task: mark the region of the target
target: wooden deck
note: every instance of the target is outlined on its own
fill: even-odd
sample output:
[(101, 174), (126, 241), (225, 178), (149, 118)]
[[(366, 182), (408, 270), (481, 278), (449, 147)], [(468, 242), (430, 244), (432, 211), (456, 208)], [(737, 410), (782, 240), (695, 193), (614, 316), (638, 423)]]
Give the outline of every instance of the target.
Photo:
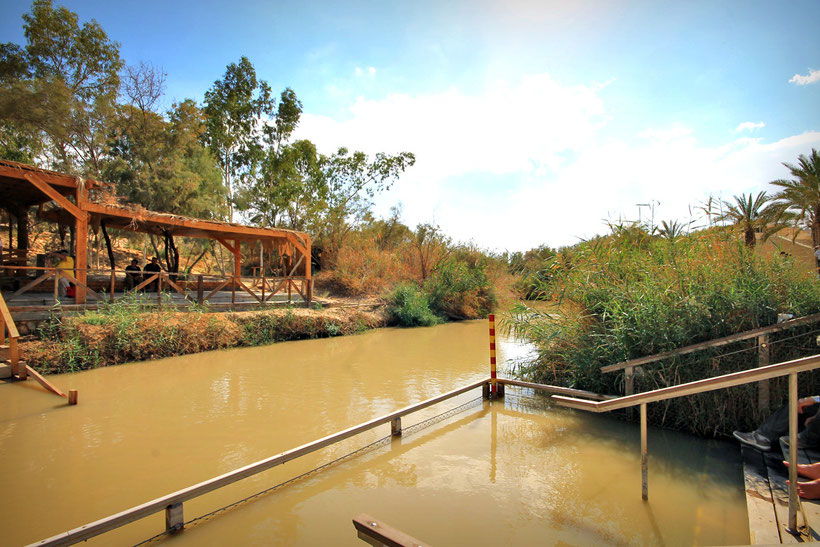
[[(782, 462), (785, 458), (779, 450), (764, 453), (743, 445), (741, 449), (744, 465), (745, 484), (750, 533), (750, 543), (754, 545), (811, 542), (820, 541), (820, 500), (801, 500), (798, 516), (798, 524), (805, 533), (800, 537), (793, 536), (786, 530), (788, 519), (788, 488), (786, 484), (789, 472)], [(820, 452), (800, 449), (798, 453), (799, 463), (814, 463), (820, 461)]]

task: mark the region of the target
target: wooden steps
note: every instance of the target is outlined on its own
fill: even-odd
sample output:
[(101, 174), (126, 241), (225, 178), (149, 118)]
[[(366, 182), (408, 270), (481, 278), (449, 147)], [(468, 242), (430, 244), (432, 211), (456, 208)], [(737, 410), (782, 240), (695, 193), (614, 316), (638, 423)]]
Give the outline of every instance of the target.
[[(744, 475), (751, 544), (769, 544), (796, 543), (808, 541), (820, 541), (820, 501), (801, 499), (798, 515), (798, 525), (805, 534), (798, 538), (787, 532), (785, 528), (788, 522), (788, 488), (786, 484), (788, 473), (782, 462), (784, 458), (779, 450), (764, 453), (750, 447), (742, 446), (741, 451), (744, 464)], [(820, 452), (800, 449), (798, 453), (799, 463), (814, 463), (820, 460)]]

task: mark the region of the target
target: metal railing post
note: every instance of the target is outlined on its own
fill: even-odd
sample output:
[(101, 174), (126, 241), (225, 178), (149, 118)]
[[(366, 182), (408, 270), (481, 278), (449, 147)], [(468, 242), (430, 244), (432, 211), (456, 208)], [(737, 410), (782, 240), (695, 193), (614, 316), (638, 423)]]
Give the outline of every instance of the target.
[(799, 501), (797, 488), (798, 476), (797, 470), (798, 428), (798, 404), (797, 373), (791, 373), (789, 376), (789, 487), (789, 505), (788, 528), (789, 532), (793, 534), (798, 534), (797, 521), (797, 512)]
[(646, 403), (642, 403), (640, 406), (640, 420), (641, 442), (641, 463), (642, 485), (642, 500), (648, 500), (648, 462), (647, 439), (647, 412)]
[(401, 417), (397, 417), (391, 420), (391, 436), (401, 436), (402, 432)]
[[(770, 355), (769, 334), (763, 334), (757, 338), (758, 348), (758, 368), (770, 365)], [(767, 379), (758, 383), (758, 409), (762, 415), (767, 415), (770, 403), (770, 384)]]
[(167, 506), (165, 510), (166, 531), (172, 533), (180, 531), (184, 528), (183, 507), (183, 503), (180, 502)]

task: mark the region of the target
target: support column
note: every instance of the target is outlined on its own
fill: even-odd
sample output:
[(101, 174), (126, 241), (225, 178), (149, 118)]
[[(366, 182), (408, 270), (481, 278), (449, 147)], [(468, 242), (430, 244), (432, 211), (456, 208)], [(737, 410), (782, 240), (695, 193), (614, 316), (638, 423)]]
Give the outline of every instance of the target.
[(233, 251), (234, 259), (233, 275), (232, 286), (232, 304), (235, 304), (236, 298), (236, 289), (241, 273), (241, 249), (239, 240), (233, 240), (234, 248), (234, 253)]
[(306, 291), (307, 305), (310, 307), (312, 300), (313, 287), (311, 270), (312, 266), (312, 254), (310, 237), (306, 235), (306, 242), (305, 247), (307, 254), (305, 257), (305, 267)]
[(497, 390), (496, 351), (495, 324), (494, 314), (489, 314), (489, 327), (490, 349), (490, 364), (491, 386), (491, 395), (494, 399), (498, 391)]
[(398, 417), (391, 420), (391, 436), (401, 436), (402, 432), (401, 417)]
[[(88, 262), (87, 251), (88, 229), (88, 214), (83, 209), (84, 205), (87, 200), (88, 192), (83, 179), (79, 179), (75, 196), (76, 206), (80, 212), (75, 219), (75, 278), (84, 285), (87, 285), (87, 266)], [(83, 305), (86, 301), (86, 290), (84, 286), (80, 285), (75, 287), (75, 303)]]
[[(758, 381), (758, 409), (762, 417), (769, 414), (770, 398), (770, 387), (769, 380)], [(769, 335), (765, 334), (758, 337), (758, 367), (764, 367), (770, 365), (770, 354)]]
[(166, 531), (172, 533), (177, 532), (182, 530), (184, 526), (183, 509), (183, 503), (176, 503), (166, 507), (165, 513), (166, 519)]
[(797, 517), (797, 512), (799, 504), (799, 498), (797, 490), (797, 484), (798, 480), (797, 467), (798, 461), (797, 457), (798, 441), (798, 396), (797, 373), (790, 373), (789, 378), (789, 492), (788, 531), (792, 534), (798, 534)]
[(647, 414), (646, 403), (642, 403), (640, 406), (640, 420), (641, 442), (641, 458), (642, 480), (642, 500), (648, 500), (648, 460), (647, 437)]

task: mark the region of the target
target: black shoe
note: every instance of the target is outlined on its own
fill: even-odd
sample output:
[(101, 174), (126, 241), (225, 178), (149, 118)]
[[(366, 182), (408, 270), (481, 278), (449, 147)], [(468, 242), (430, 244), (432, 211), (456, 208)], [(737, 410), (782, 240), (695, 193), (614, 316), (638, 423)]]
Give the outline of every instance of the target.
[(763, 436), (756, 431), (750, 432), (746, 432), (734, 431), (733, 434), (741, 443), (765, 452), (771, 450), (771, 441), (767, 438)]

